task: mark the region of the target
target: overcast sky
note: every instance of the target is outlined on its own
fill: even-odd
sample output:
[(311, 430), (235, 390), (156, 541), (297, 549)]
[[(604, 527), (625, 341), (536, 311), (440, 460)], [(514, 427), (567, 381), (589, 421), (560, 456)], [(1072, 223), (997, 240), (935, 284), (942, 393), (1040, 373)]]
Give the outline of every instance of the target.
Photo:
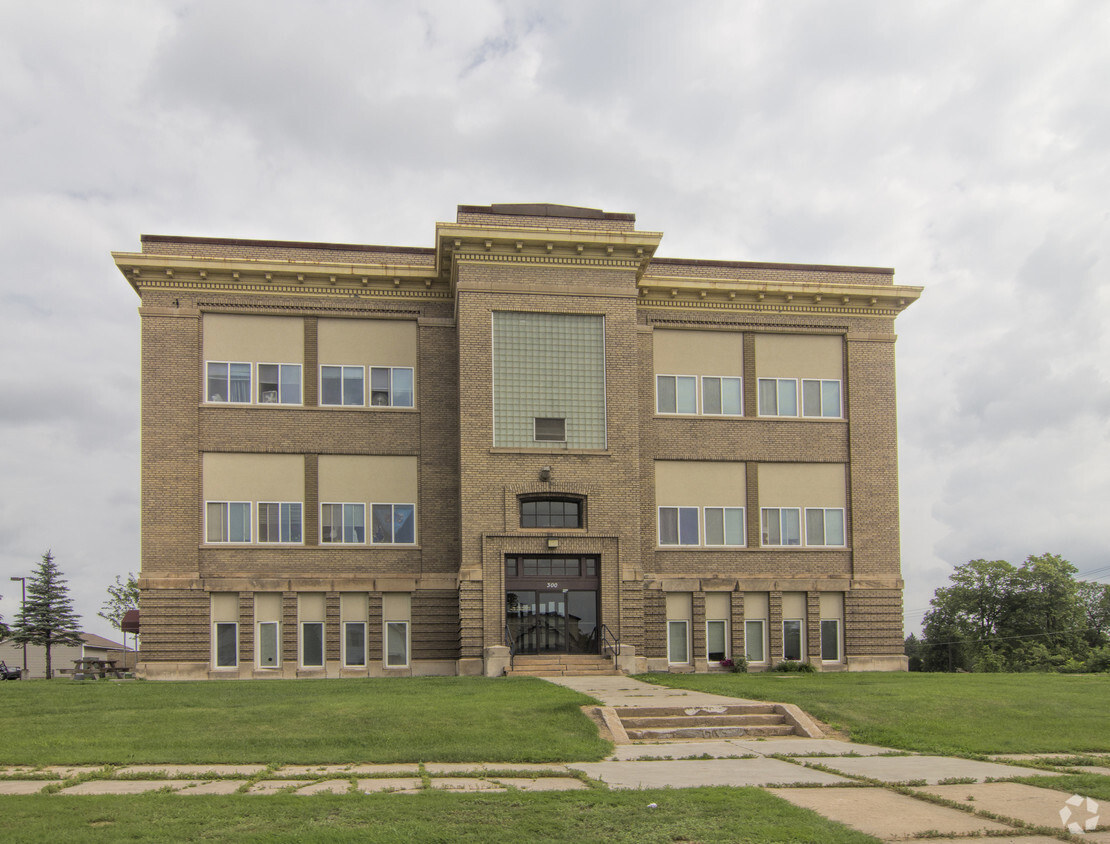
[(663, 231), (663, 257), (894, 266), (898, 283), (925, 286), (924, 296), (897, 320), (903, 566), (909, 631), (954, 566), (975, 558), (1020, 560), (1045, 551), (1063, 554), (1084, 573), (1110, 565), (1110, 299), (1106, 251), (1110, 226), (1110, 5), (1097, 2), (586, 2), (166, 2), (0, 2), (0, 526), (0, 615), (10, 621), (18, 607), (19, 583), (49, 547), (66, 575), (88, 631), (115, 635), (96, 615), (115, 576), (139, 569), (139, 300), (110, 260), (110, 250), (138, 251), (141, 233), (433, 246), (434, 222), (453, 220), (457, 203), (552, 202), (636, 213), (640, 229)]

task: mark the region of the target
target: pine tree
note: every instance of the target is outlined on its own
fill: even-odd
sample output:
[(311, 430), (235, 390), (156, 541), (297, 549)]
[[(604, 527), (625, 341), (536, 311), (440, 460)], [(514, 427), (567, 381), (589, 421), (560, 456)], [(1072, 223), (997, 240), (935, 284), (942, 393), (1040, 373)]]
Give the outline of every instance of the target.
[(80, 630), (80, 620), (73, 608), (67, 585), (54, 561), (52, 554), (49, 549), (27, 582), (27, 598), (24, 606), (16, 616), (12, 631), (12, 639), (15, 643), (41, 645), (45, 650), (47, 680), (52, 678), (51, 648), (55, 645), (81, 645)]

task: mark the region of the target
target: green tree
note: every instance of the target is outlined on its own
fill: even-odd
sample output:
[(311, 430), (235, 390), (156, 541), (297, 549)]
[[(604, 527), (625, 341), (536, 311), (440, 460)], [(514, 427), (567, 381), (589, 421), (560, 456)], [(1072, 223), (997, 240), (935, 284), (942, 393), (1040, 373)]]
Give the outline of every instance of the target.
[(1110, 585), (1087, 581), (1080, 581), (1077, 586), (1078, 599), (1083, 611), (1087, 641), (1093, 647), (1099, 647), (1110, 644)]
[(1006, 614), (998, 629), (1003, 639), (991, 648), (1005, 657), (1010, 670), (1049, 670), (1071, 659), (1084, 659), (1088, 648), (1083, 632), (1086, 622), (1074, 576), (1078, 570), (1069, 562), (1054, 553), (1028, 557), (1014, 575), (1006, 602)]
[(81, 644), (79, 616), (73, 610), (72, 601), (68, 594), (68, 586), (54, 560), (52, 553), (48, 550), (27, 582), (27, 599), (25, 605), (17, 615), (12, 630), (12, 638), (15, 643), (38, 645), (45, 649), (47, 679), (52, 679), (51, 648), (56, 645)]
[[(106, 587), (109, 597), (104, 603), (98, 615), (107, 621), (122, 634), (122, 624), (124, 616), (128, 611), (138, 609), (140, 592), (136, 576), (132, 573), (128, 573), (126, 581), (121, 581), (119, 574), (115, 578), (115, 583)], [(126, 649), (126, 634), (123, 635)]]
[(937, 589), (923, 620), (924, 645), (921, 656), (925, 670), (943, 671), (972, 670), (986, 643), (999, 635), (1000, 626), (1006, 616), (1016, 570), (1008, 561), (977, 559), (957, 567), (950, 577), (951, 586)]

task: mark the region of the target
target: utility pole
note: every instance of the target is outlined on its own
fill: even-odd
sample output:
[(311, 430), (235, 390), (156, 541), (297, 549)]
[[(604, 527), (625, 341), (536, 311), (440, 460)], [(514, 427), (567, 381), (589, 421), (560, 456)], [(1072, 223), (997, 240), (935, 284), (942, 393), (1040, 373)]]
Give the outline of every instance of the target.
[[(25, 617), (26, 590), (25, 577), (11, 576), (10, 581), (20, 581), (22, 588), (22, 595), (21, 614)], [(25, 641), (23, 644), (23, 675), (26, 676), (27, 672), (27, 645)]]

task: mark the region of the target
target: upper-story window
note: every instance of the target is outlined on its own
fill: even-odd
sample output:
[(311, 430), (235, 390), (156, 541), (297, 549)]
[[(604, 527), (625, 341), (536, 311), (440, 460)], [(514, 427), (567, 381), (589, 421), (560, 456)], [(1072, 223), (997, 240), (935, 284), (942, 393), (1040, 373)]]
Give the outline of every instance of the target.
[(847, 545), (846, 520), (848, 504), (844, 464), (795, 464), (778, 463), (758, 465), (758, 484), (760, 503), (761, 545), (767, 547), (812, 547), (843, 548)]
[(711, 415), (742, 416), (742, 381), (741, 377), (727, 376), (656, 375), (657, 395), (657, 414)]
[[(321, 365), (321, 388), (320, 404), (327, 406), (351, 406), (360, 407), (366, 405), (366, 368), (361, 366), (339, 365)], [(414, 394), (413, 383), (413, 369), (409, 367), (369, 367), (370, 377), (369, 404), (374, 407), (412, 407)]]
[(727, 330), (696, 330), (657, 328), (652, 331), (653, 349), (653, 365), (656, 376), (656, 414), (731, 416), (742, 416), (743, 332)]
[(758, 414), (765, 417), (843, 418), (842, 386), (843, 374), (843, 337), (834, 335), (757, 334), (755, 338), (756, 370), (758, 381)]
[(320, 364), (320, 406), (334, 407), (414, 408), (415, 404), (415, 366), (417, 359), (417, 325), (411, 320), (321, 318), (317, 326), (317, 357)]
[(520, 527), (525, 528), (583, 528), (584, 503), (579, 499), (564, 497), (545, 497), (543, 498), (525, 498), (520, 501)]
[(365, 405), (364, 376), (364, 368), (360, 366), (321, 365), (321, 405), (354, 406), (361, 406)]
[(273, 405), (302, 405), (302, 365), (304, 349), (303, 318), (231, 314), (205, 313), (203, 317), (204, 401), (210, 403)]
[(371, 367), (371, 383), (370, 402), (372, 406), (407, 407), (413, 407), (413, 369), (408, 367)]

